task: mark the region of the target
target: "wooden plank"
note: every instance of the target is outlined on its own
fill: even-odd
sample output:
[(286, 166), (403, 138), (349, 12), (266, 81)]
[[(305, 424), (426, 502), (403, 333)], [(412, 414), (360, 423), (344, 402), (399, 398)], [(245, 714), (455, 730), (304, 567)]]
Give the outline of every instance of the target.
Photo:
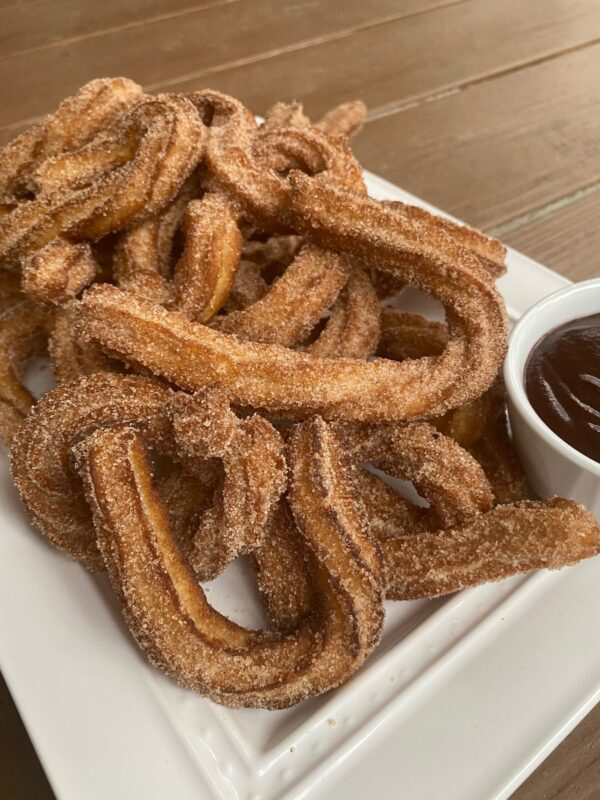
[(600, 705), (598, 705), (513, 795), (512, 800), (596, 800), (600, 794)]
[(568, 3), (543, 0), (502, 0), (477, 0), (469, 3), (451, 6), (357, 32), (350, 36), (252, 63), (199, 75), (173, 85), (172, 89), (187, 90), (211, 86), (238, 96), (260, 114), (277, 99), (295, 98), (304, 102), (309, 113), (320, 114), (333, 104), (357, 97), (363, 98), (372, 113), (405, 104), (479, 80), (584, 44), (600, 37), (600, 4), (595, 0), (574, 0)]
[(53, 45), (65, 40), (93, 34), (105, 30), (138, 23), (154, 18), (163, 18), (190, 13), (212, 6), (240, 0), (129, 0), (125, 2), (99, 2), (83, 3), (79, 0), (31, 0), (16, 11), (12, 2), (0, 3), (0, 53), (4, 59), (11, 54), (39, 47)]
[(570, 193), (600, 179), (600, 45), (594, 45), (529, 68), (471, 86), (452, 95), (374, 120), (354, 143), (355, 153), (366, 167), (467, 221), (482, 228), (490, 228)]
[(4, 681), (0, 675), (0, 797), (12, 800), (53, 800), (54, 796), (39, 762)]
[(557, 208), (525, 222), (516, 228), (503, 233), (501, 229), (498, 233), (506, 243), (575, 281), (600, 276), (600, 188), (572, 202), (561, 203)]
[(40, 0), (0, 0), (0, 9), (5, 9), (9, 8), (13, 9), (15, 13), (19, 13), (25, 5), (26, 5), (42, 1)]
[(347, 34), (362, 27), (401, 17), (457, 0), (407, 0), (400, 8), (396, 0), (346, 0), (341, 11), (339, 5), (322, 0), (294, 0), (282, 4), (276, 0), (253, 0), (245, 3), (241, 13), (239, 3), (215, 6), (187, 15), (184, 20), (174, 18), (153, 22), (58, 46), (10, 56), (0, 62), (0, 81), (4, 87), (3, 102), (0, 106), (0, 127), (46, 113), (54, 108), (63, 97), (93, 77), (124, 74), (149, 86), (166, 86), (179, 79), (223, 66), (244, 63), (265, 55)]

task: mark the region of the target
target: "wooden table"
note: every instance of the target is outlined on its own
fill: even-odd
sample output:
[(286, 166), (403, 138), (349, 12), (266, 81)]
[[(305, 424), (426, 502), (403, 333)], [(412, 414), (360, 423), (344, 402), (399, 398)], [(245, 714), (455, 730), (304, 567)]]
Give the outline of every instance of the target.
[[(600, 242), (600, 9), (599, 0), (368, 0), (278, 2), (274, 0), (109, 0), (85, 3), (80, 0), (0, 0), (0, 143), (5, 143), (91, 77), (125, 74), (153, 91), (197, 89), (208, 86), (235, 94), (259, 114), (277, 99), (300, 99), (311, 116), (341, 101), (361, 96), (369, 106), (368, 124), (355, 142), (355, 152), (366, 167), (474, 225), (484, 229), (574, 280), (600, 275), (597, 258)], [(600, 709), (599, 705), (514, 795), (515, 800), (594, 798), (600, 796)], [(4, 686), (0, 690), (0, 797), (43, 800), (53, 797)]]

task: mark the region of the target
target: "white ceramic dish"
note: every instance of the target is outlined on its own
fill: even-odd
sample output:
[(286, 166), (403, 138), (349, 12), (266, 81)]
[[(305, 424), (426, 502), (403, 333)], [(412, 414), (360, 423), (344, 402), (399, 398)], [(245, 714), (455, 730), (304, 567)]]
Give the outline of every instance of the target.
[[(440, 600), (389, 604), (383, 644), (356, 677), (340, 690), (284, 712), (231, 711), (184, 691), (147, 665), (130, 638), (105, 579), (93, 577), (49, 547), (31, 528), (18, 500), (3, 459), (0, 470), (0, 665), (59, 800), (205, 799), (238, 800), (312, 799), (351, 800), (372, 796), (386, 800), (402, 796), (414, 800), (499, 800), (507, 796), (600, 698), (600, 558), (558, 573), (515, 578)], [(568, 282), (521, 255), (510, 252), (508, 274), (499, 281), (513, 319)], [(210, 589), (209, 598), (220, 609), (249, 624), (259, 621), (251, 592), (241, 593), (239, 568), (229, 569)], [(368, 188), (376, 197), (418, 202), (414, 197), (371, 175)], [(413, 308), (424, 300), (412, 297)]]
[(511, 425), (516, 445), (533, 489), (542, 497), (563, 494), (587, 506), (600, 520), (600, 463), (579, 452), (556, 435), (538, 416), (529, 402), (524, 387), (524, 372), (529, 354), (540, 338), (554, 328), (572, 320), (600, 312), (600, 279), (593, 279), (563, 288), (533, 306), (519, 321), (512, 332), (508, 354), (504, 366), (504, 377), (508, 394)]

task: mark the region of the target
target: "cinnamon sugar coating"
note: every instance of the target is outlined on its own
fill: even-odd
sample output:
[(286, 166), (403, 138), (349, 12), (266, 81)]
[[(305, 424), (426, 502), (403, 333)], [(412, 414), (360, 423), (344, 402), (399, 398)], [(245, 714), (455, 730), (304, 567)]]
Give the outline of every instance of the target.
[[(233, 706), (283, 708), (338, 685), (354, 671), (378, 642), (383, 616), (381, 573), (378, 560), (371, 557), (368, 537), (355, 537), (347, 527), (343, 494), (330, 494), (331, 513), (338, 513), (335, 525), (320, 516), (308, 515), (298, 503), (301, 540), (313, 555), (321, 608), (302, 622), (294, 633), (245, 630), (212, 609), (175, 542), (166, 511), (154, 486), (142, 437), (133, 429), (125, 426), (108, 431), (98, 430), (78, 451), (86, 492), (94, 511), (99, 545), (121, 602), (128, 626), (151, 661), (184, 686), (195, 689), (221, 703)], [(296, 484), (306, 480), (306, 438), (320, 442), (319, 432), (299, 432), (292, 449)], [(326, 491), (337, 473), (332, 474), (325, 450), (320, 474)], [(328, 549), (323, 549), (323, 535), (327, 535)]]
[(234, 334), (240, 339), (277, 344), (288, 347), (300, 343), (333, 304), (349, 278), (351, 265), (348, 259), (308, 244), (303, 246), (282, 277), (278, 279), (262, 298), (243, 310), (231, 313), (216, 322), (215, 328), (221, 332)]
[(57, 154), (76, 150), (113, 123), (126, 110), (143, 97), (141, 86), (125, 78), (107, 78), (93, 80), (83, 86), (72, 96), (63, 101), (55, 113), (47, 116), (0, 150), (0, 202), (10, 202), (19, 198), (22, 193), (33, 190), (30, 174), (41, 161)]
[[(492, 383), (506, 349), (506, 322), (502, 303), (489, 277), (476, 265), (449, 262), (445, 282), (435, 280), (432, 269), (413, 269), (398, 247), (396, 269), (410, 271), (414, 284), (430, 291), (445, 303), (449, 320), (450, 341), (440, 358), (426, 358), (398, 363), (382, 359), (369, 363), (340, 359), (327, 359), (328, 381), (322, 383), (323, 361), (319, 358), (260, 343), (240, 342), (234, 338), (191, 323), (179, 313), (170, 313), (139, 298), (132, 298), (125, 304), (121, 293), (113, 287), (97, 286), (88, 291), (79, 306), (79, 331), (81, 336), (95, 342), (112, 355), (145, 367), (186, 389), (199, 389), (216, 382), (223, 383), (235, 403), (279, 412), (320, 413), (330, 418), (366, 420), (402, 420), (420, 416), (441, 414), (476, 397)], [(347, 238), (362, 245), (361, 229), (357, 227), (355, 236)], [(187, 354), (186, 360), (178, 357), (184, 347)]]
[(48, 243), (62, 233), (93, 239), (148, 218), (168, 205), (201, 157), (203, 144), (201, 123), (192, 105), (182, 97), (162, 95), (140, 101), (116, 126), (74, 152), (64, 152), (45, 160), (37, 169), (33, 178), (37, 191), (34, 200), (17, 204), (11, 212), (0, 217), (0, 257), (6, 265), (13, 267), (26, 255)]
[(23, 383), (22, 378), (27, 364), (32, 357), (43, 353), (46, 340), (47, 313), (44, 308), (30, 300), (24, 298), (20, 302), (16, 302), (0, 315), (0, 440), (8, 448), (16, 432), (28, 413), (34, 402), (33, 396)]
[[(499, 370), (506, 348), (506, 313), (493, 279), (504, 272), (504, 246), (480, 233), (405, 204), (368, 199), (362, 171), (347, 142), (366, 117), (361, 101), (337, 106), (313, 126), (299, 103), (276, 103), (261, 126), (237, 99), (212, 90), (149, 97), (126, 79), (106, 79), (89, 84), (0, 153), (0, 435), (11, 448), (11, 471), (33, 524), (59, 549), (91, 570), (107, 569), (133, 635), (150, 661), (182, 685), (232, 707), (283, 708), (343, 684), (366, 661), (381, 637), (385, 600), (435, 596), (540, 568), (559, 568), (600, 552), (600, 526), (587, 511), (568, 500), (531, 501), (510, 437)], [(253, 566), (268, 628), (248, 631), (211, 607), (199, 582), (215, 577), (241, 554)], [(443, 324), (379, 305), (407, 285), (422, 290), (442, 303), (447, 320)], [(47, 345), (58, 387), (35, 402), (23, 383), (24, 366)], [(390, 486), (386, 475), (408, 481), (429, 506), (415, 505)]]
[(219, 458), (223, 460), (224, 477), (216, 488), (211, 506), (200, 514), (188, 556), (191, 566), (201, 580), (209, 580), (215, 577), (232, 561), (240, 555), (254, 551), (263, 541), (266, 526), (286, 486), (286, 469), (283, 440), (278, 432), (259, 414), (241, 420), (230, 410), (228, 398), (222, 390), (214, 389), (202, 396), (192, 398), (180, 394), (170, 403), (169, 410), (176, 438), (185, 450), (188, 458)]
[(520, 573), (541, 569), (557, 569), (600, 553), (600, 527), (591, 513), (576, 503), (560, 498), (544, 501), (524, 501), (511, 505), (500, 505), (485, 514), (467, 520), (454, 528), (411, 536), (402, 536), (388, 540), (384, 553), (387, 574), (397, 576), (392, 591), (393, 599), (412, 599), (441, 595)]
[(93, 281), (99, 272), (99, 267), (93, 256), (91, 248), (87, 243), (72, 243), (62, 237), (58, 237), (30, 255), (23, 264), (22, 273), (23, 291), (34, 300), (55, 305), (64, 304), (76, 296)]

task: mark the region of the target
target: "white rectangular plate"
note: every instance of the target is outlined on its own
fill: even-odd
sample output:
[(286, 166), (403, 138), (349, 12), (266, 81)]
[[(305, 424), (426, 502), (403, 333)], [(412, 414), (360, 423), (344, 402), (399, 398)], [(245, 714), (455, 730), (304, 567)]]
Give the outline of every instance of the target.
[[(362, 670), (342, 689), (283, 712), (231, 711), (183, 690), (146, 664), (129, 635), (105, 578), (94, 577), (50, 548), (30, 526), (11, 482), (5, 458), (0, 464), (0, 666), (59, 800), (183, 799), (274, 800), (281, 798), (322, 798), (351, 800), (372, 794), (382, 798), (477, 800), (506, 798), (600, 697), (600, 558), (558, 573), (515, 578), (440, 600), (388, 604), (384, 641)], [(542, 297), (568, 282), (517, 252), (508, 253), (508, 274), (498, 282), (513, 320)], [(240, 566), (234, 566), (209, 587), (209, 599), (221, 610), (250, 625), (260, 621), (251, 590), (240, 590)], [(376, 197), (425, 204), (383, 180), (368, 175), (369, 191)]]

